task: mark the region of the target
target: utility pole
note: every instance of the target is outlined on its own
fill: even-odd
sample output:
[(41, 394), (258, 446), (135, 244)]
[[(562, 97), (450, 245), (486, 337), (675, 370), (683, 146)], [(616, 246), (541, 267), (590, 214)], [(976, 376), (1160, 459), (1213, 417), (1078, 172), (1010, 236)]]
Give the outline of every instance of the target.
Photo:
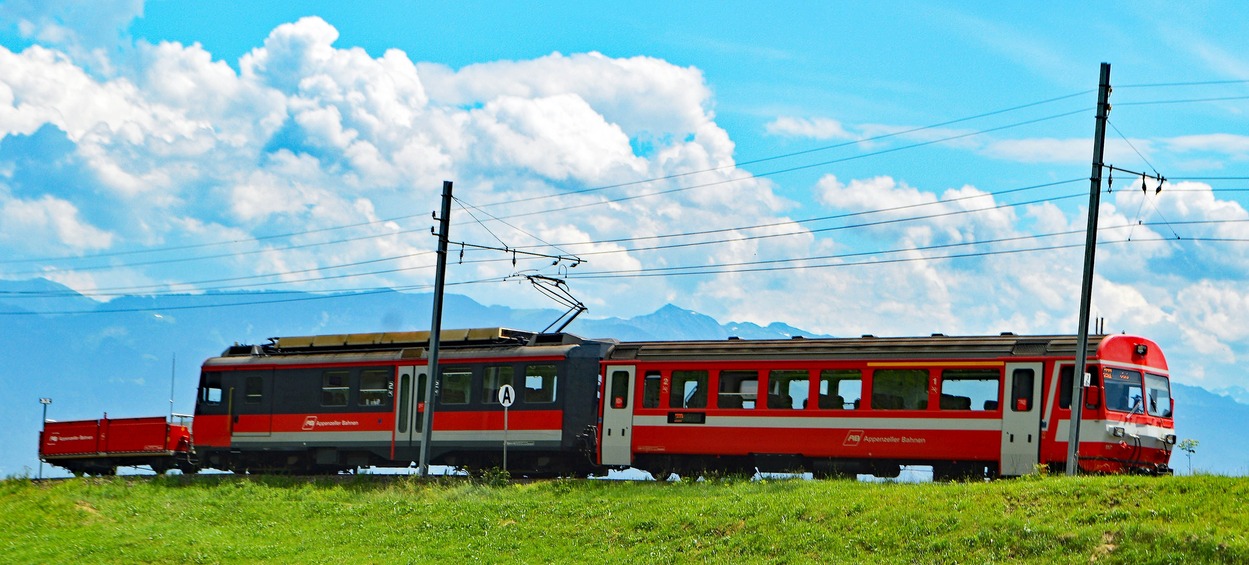
[(423, 418), (419, 467), (419, 473), (422, 478), (428, 476), (430, 445), (432, 435), (433, 409), (435, 402), (436, 383), (440, 377), (439, 360), (439, 351), (446, 268), (447, 264), (448, 242), (452, 196), (452, 181), (444, 181), (440, 216), (436, 217), (439, 221), (438, 233), (437, 262), (429, 344), (428, 367), (429, 376), (426, 381), (424, 394), (425, 402)]
[(169, 403), (169, 422), (173, 423), (174, 407), (174, 400), (176, 389), (176, 352), (172, 355), (171, 368), (171, 389)]
[(1106, 123), (1110, 109), (1108, 99), (1111, 91), (1110, 80), (1110, 63), (1101, 63), (1090, 186), (1090, 194), (1079, 318), (1079, 328), (1076, 349), (1076, 365), (1073, 372), (1071, 415), (1066, 475), (1078, 475), (1080, 425), (1083, 407), (1084, 377), (1087, 365), (1088, 331), (1095, 258), (1096, 238), (1100, 201)]
[[(44, 433), (46, 433), (47, 415), (48, 405), (52, 404), (52, 399), (49, 397), (42, 397), (38, 400), (42, 406), (43, 412), (43, 423), (40, 434), (40, 448), (42, 451), (44, 439)], [(40, 456), (40, 465), (39, 469), (38, 480), (42, 481), (43, 462), (43, 458)]]

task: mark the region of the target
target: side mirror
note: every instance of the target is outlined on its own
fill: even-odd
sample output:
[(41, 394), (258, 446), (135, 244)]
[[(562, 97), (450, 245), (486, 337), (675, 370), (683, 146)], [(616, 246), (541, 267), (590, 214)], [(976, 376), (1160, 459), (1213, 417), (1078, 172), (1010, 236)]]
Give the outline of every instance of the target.
[(1084, 393), (1085, 403), (1087, 407), (1094, 408), (1100, 407), (1101, 403), (1101, 388), (1094, 386), (1088, 386), (1084, 388)]

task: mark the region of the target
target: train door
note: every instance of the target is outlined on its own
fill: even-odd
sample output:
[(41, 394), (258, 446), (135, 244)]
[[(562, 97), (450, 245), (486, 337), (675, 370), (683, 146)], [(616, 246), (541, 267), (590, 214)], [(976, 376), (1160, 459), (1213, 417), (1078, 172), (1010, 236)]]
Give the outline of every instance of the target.
[(601, 439), (601, 465), (631, 465), (631, 447), (633, 398), (635, 367), (615, 367), (608, 367), (602, 411), (603, 415)]
[(399, 366), (398, 371), (398, 384), (397, 401), (395, 405), (395, 446), (399, 448), (407, 448), (420, 445), (423, 420), (425, 385), (427, 378), (427, 371), (425, 366)]
[(1040, 437), (1042, 374), (1042, 363), (1006, 363), (1006, 379), (1005, 404), (1003, 408), (1002, 439), (1000, 471), (1003, 476), (1017, 476), (1033, 473), (1039, 461)]
[(260, 371), (240, 371), (238, 375), (242, 383), (241, 391), (235, 388), (235, 394), (240, 394), (233, 404), (235, 413), (232, 431), (234, 437), (271, 437), (272, 429), (273, 401), (275, 381), (273, 369)]

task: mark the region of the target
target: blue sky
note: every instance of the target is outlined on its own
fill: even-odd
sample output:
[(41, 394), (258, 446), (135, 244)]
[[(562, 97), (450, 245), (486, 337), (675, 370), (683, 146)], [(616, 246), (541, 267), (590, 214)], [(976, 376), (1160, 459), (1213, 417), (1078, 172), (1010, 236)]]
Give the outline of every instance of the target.
[(335, 291), (390, 287), (426, 291), (432, 282), (430, 220), (443, 179), (457, 183), (452, 240), (582, 258), (578, 267), (471, 249), (448, 273), (453, 289), (486, 303), (522, 307), (551, 306), (542, 295), (503, 278), (518, 272), (563, 276), (593, 316), (632, 316), (672, 303), (730, 321), (775, 322), (835, 335), (881, 334), (1074, 333), (1099, 63), (1113, 64), (1108, 164), (1171, 178), (1160, 194), (1119, 172), (1103, 198), (1095, 313), (1109, 329), (1153, 336), (1170, 352), (1177, 379), (1213, 387), (1242, 384), (1236, 367), (1249, 355), (1249, 330), (1238, 322), (1249, 310), (1249, 179), (1249, 64), (1243, 30), (1246, 8), (1234, 3), (1051, 3), (1040, 9), (993, 3), (633, 3), (626, 9), (581, 3), (199, 2), (4, 1), (0, 13), (0, 279), (49, 278), (104, 302), (119, 294), (198, 293), (214, 289)]

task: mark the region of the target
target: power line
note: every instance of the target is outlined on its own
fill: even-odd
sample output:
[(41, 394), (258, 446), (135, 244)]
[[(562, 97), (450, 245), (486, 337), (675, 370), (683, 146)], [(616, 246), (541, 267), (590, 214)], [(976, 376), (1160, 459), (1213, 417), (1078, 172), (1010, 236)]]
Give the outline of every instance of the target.
[[(980, 208), (956, 210), (937, 213), (790, 232), (641, 247), (585, 252), (582, 256), (634, 253), (721, 244), (855, 229), (990, 211), (1073, 198), (1082, 194), (1070, 194)], [(588, 242), (561, 243), (565, 246), (590, 245), (611, 242), (643, 241), (757, 229), (795, 223), (806, 223), (904, 210), (926, 206), (947, 204), (970, 199), (1001, 195), (1074, 182), (1067, 180), (950, 199), (794, 221), (684, 233)], [(295, 271), (148, 286), (106, 288), (99, 291), (132, 291), (179, 286), (194, 286), (217, 282), (229, 282), (277, 277), (287, 277), (293, 274), (307, 273), (416, 257), (430, 252), (419, 253)], [(241, 285), (227, 285), (196, 289), (201, 290), (224, 290), (363, 277), (431, 268), (431, 264), (410, 267)], [(1203, 220), (1167, 223), (1168, 228), (1172, 225), (1237, 223), (1249, 220)], [(40, 297), (81, 294), (70, 291), (61, 291), (56, 293), (44, 293), (32, 292), (27, 295)], [(86, 294), (90, 296), (120, 296), (126, 293), (96, 292)], [(467, 260), (467, 263), (485, 263), (503, 261), (508, 259)], [(483, 246), (463, 244), (477, 249), (500, 250)], [(1133, 224), (1152, 226), (1164, 224), (1138, 222)], [(538, 258), (550, 260), (554, 256), (538, 254)], [(518, 254), (535, 255), (518, 249)], [(576, 261), (576, 255), (567, 260)], [(159, 294), (173, 294), (173, 291)]]
[(1172, 87), (1195, 86), (1223, 85), (1228, 84), (1249, 84), (1249, 80), (1235, 79), (1229, 80), (1218, 80), (1204, 81), (1182, 82), (1158, 83), (1126, 84), (1128, 85), (1115, 85), (1116, 89), (1131, 88), (1149, 88)]
[(546, 214), (605, 205), (671, 194), (696, 189), (768, 177), (870, 157), (926, 146), (1041, 122), (1079, 114), (1087, 111), (1083, 109), (977, 131), (964, 133), (892, 148), (810, 164), (796, 166), (738, 178), (726, 179), (681, 187), (649, 193), (574, 205), (557, 208), (551, 208), (502, 216), (507, 219)]
[(336, 226), (281, 234), (274, 234), (234, 240), (153, 248), (133, 250), (97, 253), (87, 255), (13, 259), (0, 260), (0, 264), (4, 264), (77, 260), (124, 256), (186, 250), (270, 240), (288, 238), (298, 236), (379, 224), (414, 218), (425, 214), (414, 214), (385, 219), (340, 226)]
[(938, 128), (1064, 100), (1090, 94), (1096, 90), (1087, 90), (1056, 97), (933, 124), (844, 142), (790, 153), (747, 160), (728, 165), (680, 173), (640, 180), (600, 186), (539, 196), (495, 202), (481, 205), (482, 208), (562, 197), (675, 179), (693, 175), (736, 169), (746, 166), (836, 149), (859, 144), (872, 142)]
[(794, 224), (804, 224), (862, 216), (952, 203), (991, 196), (993, 197), (1020, 192), (1063, 185), (1087, 180), (1083, 178), (1076, 178), (1033, 185), (954, 198), (869, 210), (808, 218), (799, 220), (789, 220), (755, 225), (713, 229), (670, 234), (609, 239), (587, 242), (567, 242), (558, 244), (562, 246), (597, 245), (609, 243), (622, 243), (704, 235), (769, 228)]
[(1114, 106), (1135, 106), (1158, 105), (1215, 102), (1224, 101), (1245, 100), (1249, 99), (1249, 95), (1241, 96), (1214, 97), (1204, 98), (1179, 99), (1165, 100), (1158, 100), (1130, 102), (1116, 102)]
[[(524, 250), (545, 247), (552, 247), (560, 251), (570, 261), (580, 262), (576, 255), (563, 250), (560, 246), (568, 247), (632, 241), (641, 241), (752, 230), (794, 224), (802, 224), (904, 210), (951, 203), (989, 196), (998, 196), (1077, 182), (1082, 179), (1065, 180), (929, 202), (924, 202), (893, 207), (791, 221), (777, 222), (752, 226), (742, 226), (676, 234), (623, 238), (599, 241), (552, 244), (543, 241), (544, 246), (525, 246), (514, 249), (526, 255), (535, 255)], [(224, 285), (204, 288), (205, 284), (254, 280), (336, 269), (415, 257), (432, 253), (427, 251), (417, 253), (337, 265), (330, 265), (302, 270), (185, 282), (96, 289), (92, 296), (120, 296), (137, 292), (148, 293), (154, 290), (164, 290), (174, 286), (196, 286), (198, 290), (222, 290), (259, 287), (296, 282), (314, 282), (331, 278), (344, 278), (396, 272), (404, 269), (331, 277), (318, 277), (293, 281), (286, 280), (244, 285)], [(740, 237), (726, 240), (715, 240), (699, 243), (703, 245), (741, 241)], [(665, 247), (635, 249), (639, 251), (661, 249)], [(809, 232), (793, 232), (785, 235), (801, 235)], [(479, 249), (492, 249), (483, 246), (474, 245), (470, 246)], [(550, 255), (540, 254), (541, 258), (552, 259)], [(47, 297), (48, 293), (35, 293)], [(906, 221), (903, 217), (894, 221)], [(411, 269), (431, 267), (427, 265)], [(928, 218), (933, 216), (923, 216), (918, 219)], [(769, 237), (778, 237), (775, 233)], [(634, 251), (627, 249), (620, 252)], [(462, 248), (469, 244), (461, 244)]]
[(42, 270), (7, 273), (11, 276), (26, 275), (40, 275), (56, 272), (75, 272), (109, 270), (142, 266), (160, 265), (253, 255), (326, 246), (407, 234), (424, 231), (424, 229), (410, 229), (378, 234), (373, 234), (329, 241), (264, 248), (238, 252), (199, 256), (184, 257), (128, 263), (84, 266), (74, 267), (49, 268)]
[[(671, 268), (658, 268), (627, 271), (586, 272), (567, 275), (572, 279), (635, 278), (666, 276), (689, 276), (834, 268), (982, 257), (1058, 250), (1082, 247), (1082, 243), (945, 255), (932, 257), (914, 257), (817, 265), (798, 265), (735, 269), (723, 269), (716, 266), (702, 266), (700, 271), (691, 270), (677, 273), (663, 273), (658, 271)], [(403, 292), (430, 288), (432, 285), (411, 285), (391, 288), (355, 289), (340, 290), (345, 294), (318, 294), (285, 299), (259, 300), (213, 304), (83, 310), (49, 311), (40, 312), (30, 311), (0, 312), (0, 316), (101, 314), (173, 311), (263, 305), (282, 303), (349, 298), (366, 295)], [(1249, 238), (1225, 238), (1195, 237), (1182, 240), (1188, 242), (1222, 242), (1249, 243)], [(480, 279), (456, 282), (447, 282), (448, 286), (462, 286), (507, 281), (506, 277)], [(1175, 241), (1162, 238), (1103, 241), (1098, 246), (1130, 243)], [(1059, 232), (1045, 236), (1022, 236), (1018, 238), (1005, 238), (1001, 241), (1064, 235), (1073, 232)], [(914, 249), (886, 250), (881, 253), (898, 253), (918, 250)], [(790, 262), (811, 260), (811, 257), (783, 260)], [(176, 295), (181, 296), (198, 296), (220, 298), (213, 295)], [(1121, 229), (1129, 226), (1118, 226), (1110, 229)], [(983, 244), (988, 242), (973, 242), (970, 244)], [(296, 291), (279, 291), (285, 294)]]

